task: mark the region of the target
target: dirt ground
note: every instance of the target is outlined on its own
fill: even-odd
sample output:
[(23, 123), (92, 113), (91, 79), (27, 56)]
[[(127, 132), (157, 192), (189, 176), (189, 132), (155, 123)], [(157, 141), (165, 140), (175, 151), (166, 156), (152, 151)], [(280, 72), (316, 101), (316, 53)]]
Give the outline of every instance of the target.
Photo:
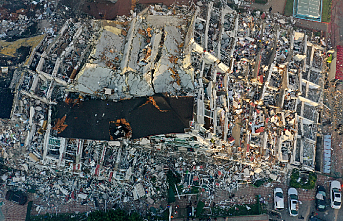
[(121, 14), (129, 15), (130, 13), (131, 1), (129, 0), (118, 0), (115, 4), (105, 0), (99, 0), (101, 1), (94, 2), (90, 2), (88, 1), (81, 5), (80, 8), (82, 11), (92, 16), (97, 19), (104, 19), (113, 20), (118, 14), (123, 15)]
[(268, 10), (269, 12), (269, 8), (272, 7), (272, 13), (278, 13), (282, 14), (284, 13), (285, 3), (286, 5), (286, 0), (269, 0), (265, 5), (253, 3), (251, 5), (252, 8), (267, 12)]

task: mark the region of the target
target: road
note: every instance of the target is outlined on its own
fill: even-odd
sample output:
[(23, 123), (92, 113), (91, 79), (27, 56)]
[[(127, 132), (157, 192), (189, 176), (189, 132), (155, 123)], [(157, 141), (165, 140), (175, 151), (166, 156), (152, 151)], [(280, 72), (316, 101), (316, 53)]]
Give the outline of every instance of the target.
[(301, 202), (301, 204), (299, 206), (299, 215), (295, 217), (290, 216), (288, 208), (288, 201), (286, 202), (285, 200), (285, 209), (284, 209), (280, 211), (281, 215), (281, 218), (277, 218), (276, 216), (270, 216), (270, 218), (279, 221), (283, 220), (288, 221), (299, 221), (299, 218), (304, 217), (304, 220), (308, 220), (309, 217), (314, 209), (314, 201), (307, 201)]
[(317, 212), (317, 217), (323, 220), (328, 221), (338, 221), (342, 220), (343, 216), (343, 209), (338, 209), (340, 210), (332, 209), (329, 205), (327, 209), (325, 212)]
[(342, 220), (343, 215), (343, 211), (342, 209), (338, 210), (332, 209), (331, 207), (326, 210), (328, 211), (322, 212), (317, 212), (318, 215), (316, 216), (319, 218), (326, 221), (338, 221)]
[(283, 220), (288, 221), (297, 221), (302, 220), (303, 216), (304, 220), (308, 221), (311, 215), (315, 215), (316, 216), (324, 221), (338, 221), (342, 220), (343, 214), (343, 209), (338, 210), (332, 209), (329, 205), (325, 212), (320, 212), (316, 211), (315, 206), (315, 202), (314, 200), (310, 201), (307, 201), (301, 202), (303, 203), (299, 205), (299, 215), (295, 217), (291, 217), (289, 214), (288, 206), (286, 206), (284, 210), (281, 211), (282, 218), (280, 219), (279, 219), (275, 216), (270, 216), (270, 218), (279, 221)]

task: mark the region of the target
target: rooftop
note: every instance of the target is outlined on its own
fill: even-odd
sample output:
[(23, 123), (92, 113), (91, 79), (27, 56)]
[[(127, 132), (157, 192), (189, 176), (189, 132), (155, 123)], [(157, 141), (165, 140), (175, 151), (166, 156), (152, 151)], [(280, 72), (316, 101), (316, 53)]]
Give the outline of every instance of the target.
[(85, 65), (76, 78), (72, 90), (78, 91), (89, 94), (97, 94), (107, 88), (114, 90), (115, 93), (110, 98), (115, 99), (136, 97), (143, 96), (150, 96), (156, 93), (168, 93), (174, 95), (188, 95), (193, 92), (194, 87), (192, 77), (192, 72), (182, 68), (183, 62), (183, 53), (188, 44), (186, 36), (189, 28), (189, 19), (192, 15), (191, 11), (185, 11), (183, 17), (178, 15), (174, 16), (170, 16), (173, 12), (169, 9), (158, 7), (150, 7), (129, 22), (122, 22), (102, 21), (95, 25), (99, 30), (97, 42), (95, 44), (95, 49), (90, 55)]
[(293, 13), (294, 17), (300, 18), (302, 19), (318, 21), (320, 22), (321, 20), (322, 5), (321, 0), (295, 0), (294, 3)]

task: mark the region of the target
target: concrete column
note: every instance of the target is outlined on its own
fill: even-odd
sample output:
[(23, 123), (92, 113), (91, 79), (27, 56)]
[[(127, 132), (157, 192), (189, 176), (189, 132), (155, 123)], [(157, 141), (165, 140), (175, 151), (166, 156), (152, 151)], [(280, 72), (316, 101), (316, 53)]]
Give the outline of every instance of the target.
[(204, 124), (204, 89), (202, 87), (200, 88), (199, 89), (197, 103), (197, 123), (202, 124)]
[(205, 34), (204, 33), (205, 37), (205, 41), (203, 47), (204, 45), (205, 50), (209, 49), (208, 48), (208, 36), (209, 24), (212, 10), (213, 4), (213, 2), (211, 2), (208, 4), (208, 8), (206, 21)]

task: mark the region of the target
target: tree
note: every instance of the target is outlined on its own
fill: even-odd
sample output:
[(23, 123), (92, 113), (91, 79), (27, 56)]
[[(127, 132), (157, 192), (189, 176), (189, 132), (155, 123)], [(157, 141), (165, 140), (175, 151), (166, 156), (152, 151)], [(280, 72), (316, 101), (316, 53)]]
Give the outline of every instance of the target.
[(175, 194), (173, 190), (173, 188), (169, 187), (168, 192), (168, 203), (176, 202), (175, 201)]
[(202, 214), (204, 206), (205, 206), (205, 203), (201, 201), (199, 201), (196, 208), (196, 216), (198, 217)]
[(168, 170), (167, 175), (167, 182), (168, 182), (170, 186), (174, 186), (174, 185), (179, 183), (180, 181), (181, 183), (181, 178), (180, 174), (176, 172), (172, 172), (171, 170)]

